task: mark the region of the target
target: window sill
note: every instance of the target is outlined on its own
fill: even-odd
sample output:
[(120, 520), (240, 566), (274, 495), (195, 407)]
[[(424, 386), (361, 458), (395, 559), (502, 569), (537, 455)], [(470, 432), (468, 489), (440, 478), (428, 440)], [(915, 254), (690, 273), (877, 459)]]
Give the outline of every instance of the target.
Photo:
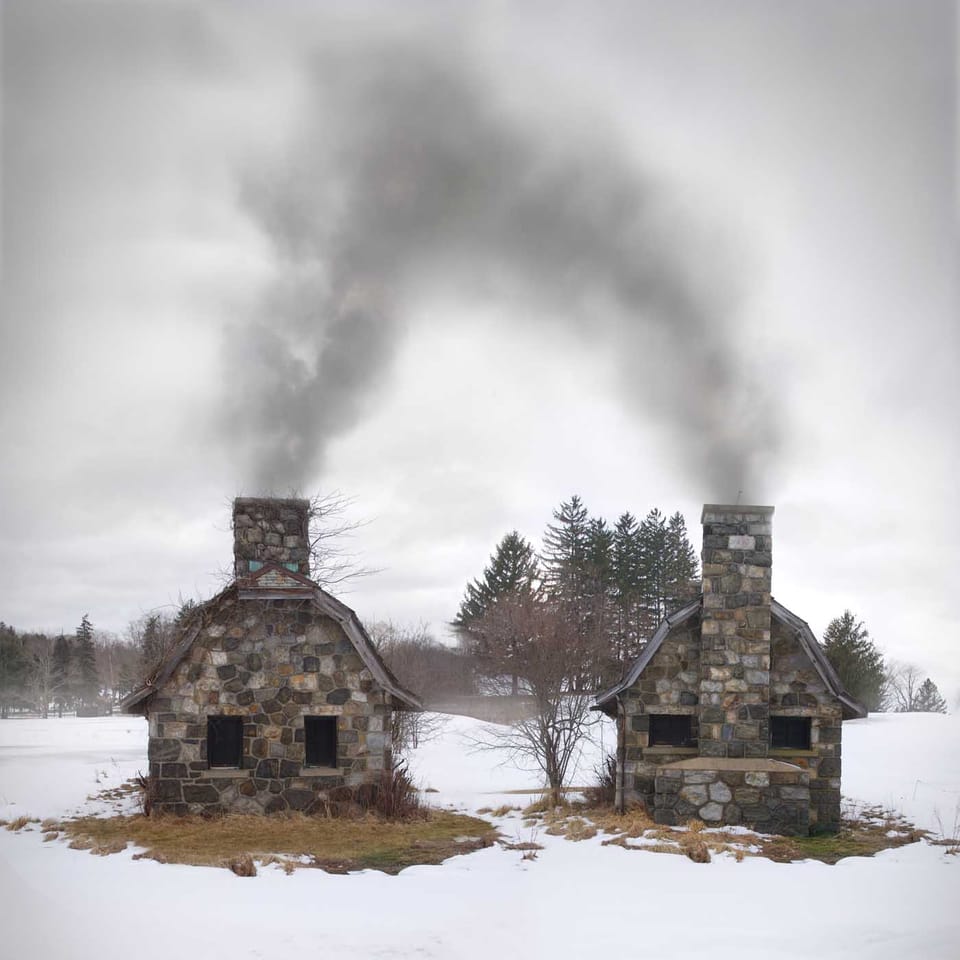
[(200, 774), (202, 777), (215, 779), (220, 778), (225, 779), (248, 778), (252, 775), (253, 771), (243, 769), (239, 767), (210, 767)]
[(304, 778), (311, 777), (324, 777), (343, 776), (341, 769), (337, 767), (303, 766), (299, 775)]
[(697, 747), (687, 747), (664, 745), (658, 745), (650, 747), (643, 748), (643, 756), (657, 756), (670, 755), (697, 756), (699, 751)]
[(810, 757), (815, 757), (819, 755), (818, 751), (811, 749), (774, 748), (770, 748), (769, 753), (770, 757), (787, 756)]

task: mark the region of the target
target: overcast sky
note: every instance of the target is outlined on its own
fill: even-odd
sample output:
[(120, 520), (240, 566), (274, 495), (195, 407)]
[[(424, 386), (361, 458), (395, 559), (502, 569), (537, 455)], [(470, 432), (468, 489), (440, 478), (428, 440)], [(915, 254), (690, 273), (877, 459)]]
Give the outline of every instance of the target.
[(479, 3), (3, 2), (3, 334), (0, 352), (0, 619), (24, 629), (72, 630), (86, 612), (98, 627), (118, 632), (144, 611), (214, 593), (231, 558), (230, 501), (235, 495), (339, 490), (356, 498), (353, 517), (369, 519), (352, 544), (366, 565), (382, 569), (343, 597), (365, 619), (443, 625), (503, 534), (515, 528), (537, 543), (554, 507), (574, 493), (611, 522), (623, 511), (682, 510), (696, 546), (704, 501), (774, 504), (774, 594), (821, 634), (830, 618), (851, 607), (889, 657), (916, 662), (952, 702), (960, 698), (958, 422), (956, 13), (950, 2), (719, 2)]

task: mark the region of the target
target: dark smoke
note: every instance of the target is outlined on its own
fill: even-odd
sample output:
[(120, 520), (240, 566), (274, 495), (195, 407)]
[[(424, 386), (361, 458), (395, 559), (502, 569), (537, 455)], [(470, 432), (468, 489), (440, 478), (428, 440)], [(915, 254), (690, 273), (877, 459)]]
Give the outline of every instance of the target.
[(536, 117), (523, 118), (502, 108), (491, 86), (460, 57), (445, 56), (424, 45), (392, 43), (319, 56), (295, 143), (276, 167), (246, 178), (245, 205), (272, 240), (280, 267), (278, 279), (251, 326), (233, 333), (234, 433), (248, 438), (258, 488), (283, 490), (302, 485), (323, 463), (330, 439), (351, 429), (367, 412), (403, 335), (406, 307), (419, 290), (441, 289), (499, 301), (513, 314), (543, 325), (542, 335), (613, 344), (623, 404), (668, 426), (671, 452), (697, 473), (701, 489), (730, 496), (756, 489), (759, 471), (775, 450), (777, 433), (771, 408), (757, 386), (747, 343), (732, 335), (724, 315), (729, 292), (718, 290), (715, 304), (700, 293), (707, 272), (685, 255), (678, 231), (664, 226), (659, 194), (610, 143), (584, 143), (554, 134)]

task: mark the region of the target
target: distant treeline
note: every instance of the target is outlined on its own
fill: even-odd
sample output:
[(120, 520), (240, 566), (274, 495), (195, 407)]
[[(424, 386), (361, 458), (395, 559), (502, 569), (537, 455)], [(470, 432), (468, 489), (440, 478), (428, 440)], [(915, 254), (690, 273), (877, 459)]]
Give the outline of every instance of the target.
[(52, 634), (20, 631), (0, 621), (0, 717), (8, 717), (12, 711), (28, 711), (44, 716), (78, 710), (90, 713), (106, 712), (140, 684), (162, 658), (183, 620), (194, 608), (193, 602), (186, 602), (174, 616), (160, 613), (147, 614), (129, 624), (123, 637), (97, 630), (86, 613), (73, 633)]

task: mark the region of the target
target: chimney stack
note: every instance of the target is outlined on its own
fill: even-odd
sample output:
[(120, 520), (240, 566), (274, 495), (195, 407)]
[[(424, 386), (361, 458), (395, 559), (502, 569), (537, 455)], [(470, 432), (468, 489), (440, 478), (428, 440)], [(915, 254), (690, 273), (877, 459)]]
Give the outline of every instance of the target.
[(773, 506), (721, 505), (707, 504), (703, 509), (701, 660), (700, 691), (700, 755), (718, 757), (763, 757), (768, 756), (770, 661), (772, 532)]
[(235, 577), (239, 579), (256, 572), (267, 562), (274, 562), (306, 577), (310, 577), (309, 556), (309, 523), (310, 501), (305, 499), (235, 498), (233, 509)]

